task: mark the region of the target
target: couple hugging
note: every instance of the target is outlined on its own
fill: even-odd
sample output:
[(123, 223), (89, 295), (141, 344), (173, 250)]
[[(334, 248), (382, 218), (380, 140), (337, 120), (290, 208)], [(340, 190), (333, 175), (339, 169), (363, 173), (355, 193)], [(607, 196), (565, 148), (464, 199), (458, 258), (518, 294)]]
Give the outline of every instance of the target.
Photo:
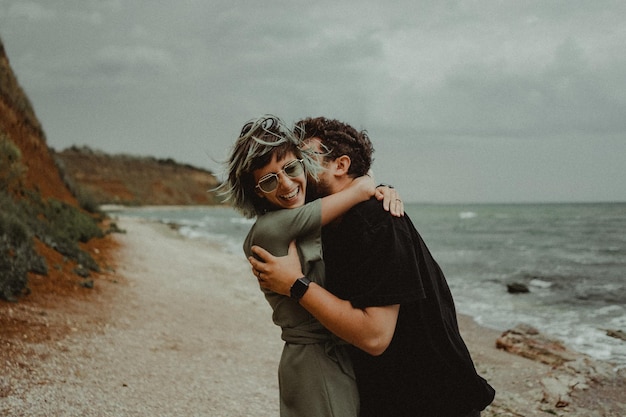
[(456, 417), (477, 416), (494, 399), (495, 391), (476, 371), (471, 357), (459, 332), (453, 299), (444, 275), (403, 208), (401, 200), (393, 188), (376, 185), (369, 174), (374, 148), (367, 134), (339, 121), (321, 117), (305, 119), (290, 127), (274, 116), (265, 116), (245, 124), (232, 150), (227, 167), (227, 177), (220, 190), (244, 216), (257, 219), (244, 242), (244, 249), (260, 286), (273, 310), (273, 322), (282, 328), (282, 338), (285, 342), (278, 370), (281, 417), (401, 417), (405, 416)]

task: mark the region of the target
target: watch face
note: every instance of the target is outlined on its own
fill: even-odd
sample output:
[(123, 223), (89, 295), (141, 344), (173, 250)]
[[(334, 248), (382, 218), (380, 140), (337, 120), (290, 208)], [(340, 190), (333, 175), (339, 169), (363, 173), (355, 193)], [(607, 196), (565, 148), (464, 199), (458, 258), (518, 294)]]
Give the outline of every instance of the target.
[(299, 300), (304, 295), (308, 288), (310, 283), (310, 281), (304, 277), (302, 277), (295, 281), (291, 288), (290, 293), (291, 291), (291, 297), (297, 300)]

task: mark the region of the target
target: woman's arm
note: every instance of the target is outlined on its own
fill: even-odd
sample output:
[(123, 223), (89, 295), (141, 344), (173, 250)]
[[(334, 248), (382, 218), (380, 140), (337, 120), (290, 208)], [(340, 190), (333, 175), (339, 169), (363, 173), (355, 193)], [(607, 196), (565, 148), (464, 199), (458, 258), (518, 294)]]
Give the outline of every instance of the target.
[[(317, 284), (312, 282), (299, 303), (325, 326), (330, 331), (347, 342), (372, 355), (381, 355), (389, 345), (394, 334), (399, 310), (399, 304), (379, 307), (368, 307), (364, 309), (355, 308), (349, 301), (340, 299)], [(302, 271), (294, 242), (291, 242), (287, 256), (278, 258), (258, 246), (252, 248), (253, 253), (261, 259), (261, 262), (251, 256), (249, 260), (253, 268), (261, 273), (258, 278), (260, 286), (280, 294), (289, 296), (291, 287), (296, 280), (303, 276)]]
[(268, 250), (275, 255), (286, 255), (289, 242), (297, 238), (314, 233), (319, 233), (320, 227), (326, 225), (345, 213), (352, 207), (360, 202), (367, 201), (376, 191), (372, 177), (364, 176), (355, 179), (343, 190), (334, 194), (310, 202), (300, 207), (273, 211), (259, 217), (248, 235), (244, 244), (244, 249), (249, 256), (249, 248), (253, 245), (258, 245)]
[(354, 179), (347, 187), (340, 191), (322, 198), (322, 213), (321, 224), (324, 226), (330, 223), (342, 215), (355, 205), (361, 202), (366, 201), (376, 194), (376, 190), (373, 179), (370, 176), (366, 175)]

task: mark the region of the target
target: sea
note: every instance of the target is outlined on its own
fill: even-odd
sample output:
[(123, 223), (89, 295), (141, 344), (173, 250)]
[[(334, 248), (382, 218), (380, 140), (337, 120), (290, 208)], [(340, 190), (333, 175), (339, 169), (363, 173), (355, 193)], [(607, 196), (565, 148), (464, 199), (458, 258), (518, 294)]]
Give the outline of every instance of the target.
[[(626, 368), (626, 341), (607, 335), (607, 330), (626, 331), (626, 203), (534, 204), (415, 204), (406, 204), (405, 209), (443, 271), (453, 294), (458, 312), (471, 316), (482, 326), (503, 331), (522, 323), (533, 326), (542, 332), (562, 341), (568, 347), (598, 359), (610, 361), (620, 368)], [(227, 207), (143, 207), (111, 211), (112, 216), (135, 216), (175, 225), (181, 234), (192, 239), (203, 239), (222, 246), (227, 251), (243, 256), (242, 243), (253, 222)], [(527, 293), (508, 293), (507, 286), (515, 283), (526, 285)]]

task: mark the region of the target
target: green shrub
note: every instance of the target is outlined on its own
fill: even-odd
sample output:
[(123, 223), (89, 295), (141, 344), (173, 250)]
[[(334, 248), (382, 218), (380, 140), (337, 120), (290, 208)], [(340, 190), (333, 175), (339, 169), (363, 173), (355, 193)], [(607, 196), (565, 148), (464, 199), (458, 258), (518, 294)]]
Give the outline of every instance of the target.
[(47, 274), (47, 266), (45, 260), (35, 252), (31, 233), (19, 215), (20, 209), (5, 193), (0, 193), (0, 299), (13, 300), (27, 288), (27, 272), (31, 271), (41, 274)]
[(99, 267), (89, 254), (80, 249), (78, 242), (87, 242), (93, 238), (99, 238), (105, 236), (95, 219), (75, 207), (54, 199), (42, 200), (38, 194), (30, 193), (29, 203), (22, 208), (27, 215), (27, 224), (36, 236), (43, 242), (60, 253), (94, 271), (99, 271)]
[(84, 187), (73, 181), (66, 171), (65, 163), (63, 161), (58, 155), (54, 154), (53, 157), (55, 164), (57, 167), (62, 180), (69, 190), (76, 198), (80, 207), (90, 213), (99, 215), (100, 217), (104, 217), (104, 214), (101, 210), (94, 196)]
[(85, 210), (89, 213), (96, 214), (102, 217), (105, 215), (100, 208), (93, 195), (84, 190), (81, 186), (78, 191), (74, 193), (76, 197), (80, 207)]
[(28, 236), (26, 227), (15, 217), (11, 218), (0, 211), (0, 298), (8, 300), (12, 300), (23, 291), (27, 283), (28, 259), (26, 255), (30, 237)]
[(22, 177), (26, 169), (21, 163), (21, 151), (9, 140), (4, 132), (0, 132), (0, 190), (12, 191), (18, 188)]
[[(48, 273), (46, 261), (35, 252), (33, 236), (45, 244), (89, 270), (100, 271), (99, 266), (88, 253), (80, 249), (79, 242), (86, 242), (95, 237), (100, 237), (104, 235), (98, 224), (99, 219), (95, 218), (75, 207), (54, 199), (44, 200), (36, 191), (23, 189), (21, 181), (25, 169), (21, 162), (21, 155), (19, 150), (6, 136), (5, 132), (0, 132), (0, 299), (14, 300), (27, 289), (27, 272), (32, 272), (44, 275)], [(87, 207), (91, 204), (86, 199), (80, 204)]]

